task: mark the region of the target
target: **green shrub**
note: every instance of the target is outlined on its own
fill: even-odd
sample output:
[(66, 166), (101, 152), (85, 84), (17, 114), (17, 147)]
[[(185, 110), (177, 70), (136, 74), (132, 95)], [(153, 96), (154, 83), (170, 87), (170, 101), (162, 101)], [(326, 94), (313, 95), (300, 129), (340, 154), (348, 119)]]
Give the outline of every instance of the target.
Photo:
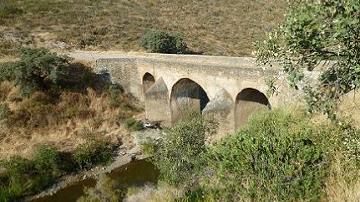
[(217, 200), (226, 201), (239, 201), (243, 200), (260, 201), (319, 201), (323, 193), (325, 178), (327, 176), (332, 154), (337, 148), (337, 140), (336, 136), (338, 131), (331, 127), (321, 127), (317, 128), (306, 115), (294, 115), (290, 113), (282, 111), (275, 111), (261, 113), (251, 120), (246, 127), (234, 135), (226, 138), (211, 148), (206, 159), (209, 165), (207, 169), (214, 173), (206, 182), (206, 189), (208, 193)]
[(8, 117), (11, 113), (11, 111), (7, 104), (0, 104), (0, 121), (3, 120), (7, 119)]
[(86, 168), (88, 168), (87, 169), (99, 164), (107, 164), (112, 158), (112, 148), (105, 142), (100, 140), (90, 139), (84, 144), (79, 146), (76, 150), (74, 154), (74, 159), (77, 164), (81, 169)]
[(22, 94), (28, 96), (36, 91), (41, 91), (51, 93), (57, 96), (59, 89), (85, 89), (94, 79), (94, 75), (89, 69), (82, 65), (78, 64), (70, 64), (71, 59), (65, 56), (60, 56), (45, 49), (21, 49), (21, 56), (19, 61), (7, 63), (0, 66), (3, 70), (0, 74), (0, 81), (8, 80), (11, 81), (15, 81), (16, 86), (20, 86)]
[(6, 176), (2, 183), (0, 183), (1, 190), (0, 193), (0, 197), (1, 201), (12, 201), (18, 198), (27, 194), (34, 194), (39, 192), (54, 182), (56, 178), (60, 177), (62, 173), (61, 168), (60, 155), (57, 151), (52, 148), (44, 146), (41, 146), (35, 151), (34, 160), (28, 160), (18, 156), (11, 157), (8, 161), (4, 161), (3, 164), (7, 171)]
[(23, 10), (17, 7), (15, 3), (11, 0), (4, 0), (0, 1), (0, 19), (13, 17), (15, 16), (23, 13)]
[(168, 183), (173, 184), (185, 183), (189, 179), (194, 176), (196, 172), (202, 165), (204, 163), (202, 158), (206, 151), (205, 140), (205, 136), (209, 130), (208, 123), (198, 113), (191, 113), (164, 133), (163, 139), (159, 142), (152, 160), (159, 170), (162, 178)]
[(144, 35), (140, 41), (140, 45), (147, 50), (154, 53), (159, 53), (178, 54), (182, 54), (187, 52), (187, 46), (184, 40), (179, 34), (175, 33), (169, 33), (164, 31), (154, 30), (148, 30)]
[(125, 124), (126, 128), (131, 131), (138, 131), (143, 129), (143, 125), (142, 122), (137, 120), (133, 118), (128, 118), (127, 120), (126, 118)]
[(35, 165), (36, 170), (42, 174), (40, 175), (45, 175), (43, 174), (50, 175), (56, 177), (60, 176), (61, 174), (61, 170), (60, 153), (56, 150), (53, 148), (46, 146), (40, 146), (35, 152), (34, 160), (33, 161)]
[(152, 155), (151, 156), (155, 154), (155, 153), (158, 149), (158, 142), (155, 140), (151, 138), (147, 138), (144, 142), (141, 142), (141, 145), (140, 145), (143, 152), (148, 155)]
[(341, 142), (342, 150), (350, 164), (354, 163), (357, 167), (360, 167), (360, 130), (353, 127), (348, 123), (344, 122), (341, 125), (341, 135), (342, 133), (341, 139), (342, 137)]
[(15, 72), (15, 83), (21, 87), (21, 90), (24, 95), (28, 95), (33, 92), (37, 90), (45, 91), (50, 89), (53, 85), (57, 83), (57, 76), (61, 70), (69, 66), (69, 58), (57, 56), (57, 53), (52, 53), (45, 49), (22, 49), (21, 54), (20, 60), (15, 62), (11, 64), (9, 68), (13, 68)]
[(9, 160), (2, 163), (5, 168), (6, 168), (7, 172), (7, 179), (0, 191), (1, 195), (3, 201), (12, 201), (20, 197), (22, 194), (27, 193), (31, 190), (33, 186), (31, 178), (33, 169), (34, 169), (34, 165), (32, 161), (22, 158), (18, 156), (13, 156)]
[(99, 141), (91, 140), (77, 149), (72, 158), (68, 158), (59, 152), (52, 148), (47, 146), (39, 146), (35, 151), (33, 160), (28, 160), (24, 158), (17, 156), (12, 157), (8, 160), (4, 161), (0, 161), (0, 165), (7, 169), (6, 176), (2, 177), (0, 175), (0, 201), (18, 201), (21, 197), (38, 193), (56, 181), (55, 180), (66, 172), (73, 171), (72, 165), (77, 164), (82, 168), (88, 168), (96, 164), (108, 162), (111, 158), (112, 150), (105, 142)]
[(13, 65), (12, 64), (14, 63), (3, 63), (1, 64), (0, 65), (0, 82), (7, 80), (9, 80), (10, 81), (15, 79), (15, 69)]

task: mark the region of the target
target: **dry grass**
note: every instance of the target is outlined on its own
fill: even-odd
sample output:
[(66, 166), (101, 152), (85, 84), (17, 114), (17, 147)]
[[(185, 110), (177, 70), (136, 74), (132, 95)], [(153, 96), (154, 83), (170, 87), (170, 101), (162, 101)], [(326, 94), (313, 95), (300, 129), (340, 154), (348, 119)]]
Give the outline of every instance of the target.
[[(13, 98), (19, 97), (19, 90), (7, 81), (0, 84), (0, 103), (7, 103), (13, 113), (4, 121), (0, 122), (0, 159), (8, 158), (14, 155), (20, 155), (25, 157), (29, 157), (37, 145), (50, 145), (62, 151), (71, 151), (91, 137), (104, 138), (114, 143), (118, 143), (119, 140), (129, 147), (133, 147), (131, 136), (123, 126), (121, 120), (117, 120), (118, 114), (129, 116), (136, 114), (136, 110), (119, 107), (114, 108), (109, 103), (109, 97), (108, 92), (97, 92), (89, 88), (86, 93), (70, 92), (62, 92), (59, 98), (53, 98), (41, 92), (34, 93), (31, 97), (21, 100)], [(126, 103), (130, 102), (125, 95), (118, 101)]]
[(360, 92), (358, 91), (353, 91), (349, 93), (341, 98), (340, 104), (338, 108), (338, 113), (344, 118), (346, 118), (353, 121), (353, 123), (352, 125), (360, 129)]
[(207, 1), (187, 0), (180, 1), (168, 0), (38, 0), (7, 0), (13, 7), (23, 10), (15, 15), (2, 18), (0, 22), (0, 34), (4, 36), (0, 44), (0, 53), (5, 54), (12, 54), (15, 47), (21, 44), (32, 44), (36, 46), (42, 46), (53, 49), (65, 49), (110, 50), (141, 50), (138, 41), (146, 29), (154, 28), (182, 33), (193, 51), (213, 55), (227, 55), (236, 56), (249, 55), (253, 49), (253, 42), (264, 38), (266, 32), (271, 30), (276, 24), (282, 20), (285, 7), (285, 0), (259, 0), (255, 1), (241, 0), (225, 0), (221, 1), (211, 0)]
[(360, 182), (359, 178), (354, 178), (355, 176), (359, 176), (360, 172), (357, 170), (344, 167), (344, 165), (341, 165), (341, 161), (339, 157), (337, 157), (335, 162), (331, 166), (331, 172), (326, 183), (326, 187), (325, 190), (328, 197), (323, 201), (336, 202), (342, 202), (346, 201), (347, 202), (360, 201)]

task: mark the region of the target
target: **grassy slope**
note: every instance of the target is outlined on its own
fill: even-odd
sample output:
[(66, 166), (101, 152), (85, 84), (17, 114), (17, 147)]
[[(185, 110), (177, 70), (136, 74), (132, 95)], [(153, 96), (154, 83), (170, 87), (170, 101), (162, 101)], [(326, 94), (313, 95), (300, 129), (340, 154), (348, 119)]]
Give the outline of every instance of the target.
[[(227, 55), (236, 56), (249, 55), (253, 49), (252, 43), (263, 38), (265, 32), (271, 30), (282, 18), (285, 5), (284, 0), (208, 0), (204, 1), (196, 0), (75, 0), (11, 0), (10, 7), (23, 10), (14, 14), (7, 13), (0, 15), (0, 33), (4, 36), (0, 43), (0, 54), (13, 54), (12, 49), (21, 43), (36, 44), (42, 46), (59, 47), (50, 44), (60, 41), (64, 42), (71, 48), (105, 50), (112, 49), (129, 51), (134, 50), (141, 50), (138, 44), (138, 40), (146, 29), (153, 28), (179, 32), (183, 34), (192, 50), (198, 52), (214, 55)], [(16, 44), (12, 41), (21, 41)]]

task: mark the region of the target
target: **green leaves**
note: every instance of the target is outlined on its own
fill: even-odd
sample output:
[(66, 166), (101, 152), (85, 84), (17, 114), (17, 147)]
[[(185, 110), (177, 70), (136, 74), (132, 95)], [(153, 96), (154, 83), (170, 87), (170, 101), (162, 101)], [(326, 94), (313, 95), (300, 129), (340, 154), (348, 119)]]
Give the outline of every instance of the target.
[(187, 47), (186, 43), (182, 37), (177, 33), (171, 33), (163, 31), (157, 30), (148, 30), (141, 39), (140, 44), (142, 47), (154, 53), (160, 53), (177, 54), (181, 54), (186, 53), (187, 49)]
[(38, 90), (43, 91), (49, 90), (53, 84), (58, 84), (58, 75), (62, 73), (66, 69), (69, 67), (70, 59), (64, 56), (60, 56), (45, 49), (22, 49), (21, 56), (20, 60), (12, 63), (8, 63), (2, 66), (4, 71), (0, 75), (0, 81), (7, 80), (14, 80), (16, 85), (21, 87), (22, 94), (28, 96), (33, 92)]
[[(360, 3), (356, 0), (319, 1), (313, 0), (300, 0), (291, 2), (284, 23), (279, 28), (269, 35), (268, 40), (262, 43), (257, 43), (257, 58), (259, 62), (266, 64), (278, 63), (288, 75), (289, 84), (297, 89), (303, 89), (305, 93), (311, 92), (303, 86), (319, 92), (313, 92), (307, 96), (314, 94), (320, 96), (324, 98), (308, 99), (313, 101), (309, 105), (310, 111), (319, 111), (330, 114), (330, 112), (335, 110), (336, 103), (341, 96), (349, 92), (358, 88), (360, 79), (359, 69), (360, 59), (360, 25), (359, 21), (360, 11)], [(319, 84), (308, 83), (303, 71), (311, 71), (316, 70), (320, 63), (325, 61), (331, 61), (327, 68), (318, 70), (322, 72)], [(334, 103), (330, 106), (321, 102), (329, 98)]]
[(253, 118), (247, 126), (237, 133), (224, 139), (209, 150), (207, 157), (207, 162), (214, 173), (206, 182), (205, 190), (209, 191), (209, 187), (216, 188), (215, 201), (296, 201), (300, 200), (311, 201), (318, 201), (322, 195), (322, 189), (327, 172), (327, 166), (329, 162), (326, 155), (326, 149), (319, 144), (317, 137), (324, 135), (309, 123), (308, 117), (300, 114), (296, 116), (287, 112), (278, 110), (274, 112), (268, 112), (260, 114)]
[(11, 111), (8, 105), (6, 104), (0, 104), (0, 121), (7, 119), (8, 117), (11, 113)]
[(104, 165), (110, 162), (112, 158), (112, 149), (108, 143), (104, 141), (100, 140), (93, 139), (89, 139), (85, 144), (79, 146), (74, 153), (73, 157), (75, 162), (76, 162), (81, 169), (86, 169), (90, 168), (95, 165), (99, 164), (103, 164)]
[(160, 171), (162, 178), (166, 181), (172, 184), (186, 183), (190, 178), (195, 176), (196, 171), (200, 168), (203, 163), (203, 156), (206, 150), (205, 143), (205, 136), (209, 130), (208, 122), (203, 119), (198, 113), (191, 113), (167, 131), (160, 142), (155, 148), (155, 154), (154, 152), (153, 162)]

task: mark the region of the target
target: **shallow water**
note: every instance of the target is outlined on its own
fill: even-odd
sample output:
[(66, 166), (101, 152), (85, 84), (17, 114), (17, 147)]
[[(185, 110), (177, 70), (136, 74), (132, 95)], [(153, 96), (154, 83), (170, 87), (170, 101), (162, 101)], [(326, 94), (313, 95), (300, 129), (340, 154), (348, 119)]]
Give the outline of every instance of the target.
[[(156, 183), (158, 178), (158, 172), (155, 167), (151, 163), (144, 160), (137, 161), (131, 162), (114, 170), (110, 173), (107, 176), (116, 181), (121, 183), (125, 187), (137, 186), (141, 186), (150, 183)], [(71, 185), (59, 191), (55, 195), (49, 196), (34, 200), (31, 202), (74, 202), (78, 199), (83, 195), (83, 189), (86, 187), (93, 187), (97, 184), (95, 179), (86, 179)]]

